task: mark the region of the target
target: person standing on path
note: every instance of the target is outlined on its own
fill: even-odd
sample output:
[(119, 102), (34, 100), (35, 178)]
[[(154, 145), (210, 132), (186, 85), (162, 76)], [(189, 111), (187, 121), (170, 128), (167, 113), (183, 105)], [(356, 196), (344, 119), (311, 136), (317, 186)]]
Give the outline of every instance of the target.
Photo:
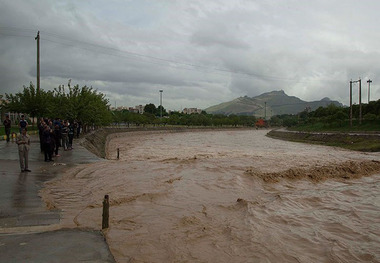
[(69, 140), (68, 139), (68, 122), (66, 121), (65, 120), (62, 128), (61, 136), (62, 134), (62, 145), (64, 149), (64, 151), (67, 151), (68, 149)]
[(54, 153), (56, 157), (57, 157), (61, 156), (58, 154), (59, 148), (60, 146), (61, 148), (61, 143), (62, 135), (60, 127), (57, 125), (55, 125), (55, 128), (53, 133), (54, 137), (55, 144), (54, 145)]
[(40, 147), (41, 152), (45, 151), (44, 150), (43, 145), (43, 134), (45, 122), (43, 118), (40, 118), (40, 120), (38, 126), (39, 133)]
[(3, 122), (5, 128), (6, 140), (8, 142), (10, 141), (10, 137), (11, 125), (11, 120), (10, 120), (8, 115), (6, 115), (6, 119)]
[(68, 134), (69, 142), (68, 146), (69, 144), (69, 149), (71, 150), (73, 149), (72, 144), (73, 144), (74, 132), (74, 127), (72, 123), (70, 123), (68, 127)]
[(52, 145), (54, 145), (54, 139), (53, 134), (49, 126), (47, 125), (45, 125), (42, 137), (44, 153), (45, 158), (45, 162), (48, 162), (53, 161), (52, 158), (53, 149)]
[(28, 167), (28, 157), (30, 145), (30, 137), (27, 133), (27, 128), (23, 128), (25, 129), (22, 129), (21, 134), (18, 135), (16, 143), (18, 144), (18, 148), (19, 154), (20, 164), (21, 172), (31, 172)]

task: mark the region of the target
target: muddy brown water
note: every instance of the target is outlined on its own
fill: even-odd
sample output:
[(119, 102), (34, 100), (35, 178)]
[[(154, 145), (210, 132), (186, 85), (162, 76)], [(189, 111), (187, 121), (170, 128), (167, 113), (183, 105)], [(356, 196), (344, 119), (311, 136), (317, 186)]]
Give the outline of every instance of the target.
[[(110, 227), (105, 234), (111, 250), (117, 262), (380, 262), (380, 153), (362, 153), (328, 147), (289, 142), (267, 138), (266, 131), (247, 130), (243, 131), (184, 132), (180, 133), (138, 132), (119, 134), (110, 140), (108, 147), (108, 160), (79, 166), (67, 171), (61, 178), (47, 183), (41, 194), (49, 207), (56, 207), (63, 210), (62, 226), (67, 227), (101, 228), (102, 200), (105, 194), (110, 194)], [(120, 160), (116, 160), (116, 148), (120, 148)], [(272, 180), (263, 180), (269, 176)]]

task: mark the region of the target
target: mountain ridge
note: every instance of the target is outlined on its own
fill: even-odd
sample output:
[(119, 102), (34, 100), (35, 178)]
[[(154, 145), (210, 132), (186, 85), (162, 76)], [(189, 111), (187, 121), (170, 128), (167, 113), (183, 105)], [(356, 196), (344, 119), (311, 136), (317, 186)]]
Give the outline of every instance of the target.
[(340, 102), (332, 100), (326, 97), (318, 101), (304, 101), (295, 96), (289, 96), (282, 90), (277, 90), (264, 93), (255, 97), (250, 97), (246, 96), (237, 98), (231, 101), (225, 102), (209, 107), (204, 110), (208, 113), (229, 115), (233, 114), (240, 115), (252, 115), (258, 117), (286, 114), (296, 114), (306, 109), (314, 110), (321, 106), (324, 107), (333, 104), (337, 106), (343, 106)]

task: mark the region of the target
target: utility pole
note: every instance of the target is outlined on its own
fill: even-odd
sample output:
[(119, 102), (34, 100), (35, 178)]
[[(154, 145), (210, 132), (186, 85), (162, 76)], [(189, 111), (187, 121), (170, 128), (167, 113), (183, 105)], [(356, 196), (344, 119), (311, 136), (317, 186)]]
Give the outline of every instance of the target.
[(37, 40), (37, 93), (39, 93), (40, 89), (40, 43), (39, 45), (40, 41), (40, 31), (38, 31), (37, 36), (36, 35), (35, 40)]
[(163, 90), (159, 90), (160, 94), (160, 116), (162, 119), (162, 94)]
[(367, 82), (368, 84), (368, 105), (370, 101), (370, 83), (372, 83), (372, 80), (369, 79)]
[(361, 80), (359, 77), (359, 80), (355, 81), (350, 80), (350, 125), (352, 128), (352, 119), (353, 115), (352, 102), (352, 83), (359, 83), (359, 122), (361, 125), (362, 121), (362, 113), (361, 96)]

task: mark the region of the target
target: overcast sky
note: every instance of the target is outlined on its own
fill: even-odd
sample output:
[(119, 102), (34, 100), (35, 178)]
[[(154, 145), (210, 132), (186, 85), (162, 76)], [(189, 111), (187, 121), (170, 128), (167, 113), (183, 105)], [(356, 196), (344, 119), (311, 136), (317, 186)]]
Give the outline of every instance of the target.
[[(41, 74), (41, 89), (50, 90), (60, 85), (68, 83), (91, 86), (106, 95), (112, 106), (132, 106), (151, 103), (160, 104), (159, 90), (163, 90), (163, 105), (166, 109), (177, 110), (188, 107), (205, 108), (246, 95), (251, 97), (275, 90), (284, 90), (288, 95), (295, 96), (307, 101), (319, 100), (326, 97), (349, 105), (349, 81), (361, 78), (363, 102), (367, 102), (367, 80), (371, 78), (371, 100), (380, 100), (380, 89), (378, 76), (380, 72), (380, 25), (379, 21), (380, 1), (374, 0), (244, 0), (150, 0), (83, 0), (79, 1), (27, 0), (0, 0), (0, 93), (17, 93), (31, 81), (36, 85), (36, 34), (40, 30)], [(358, 102), (358, 87), (354, 85), (354, 101)]]

